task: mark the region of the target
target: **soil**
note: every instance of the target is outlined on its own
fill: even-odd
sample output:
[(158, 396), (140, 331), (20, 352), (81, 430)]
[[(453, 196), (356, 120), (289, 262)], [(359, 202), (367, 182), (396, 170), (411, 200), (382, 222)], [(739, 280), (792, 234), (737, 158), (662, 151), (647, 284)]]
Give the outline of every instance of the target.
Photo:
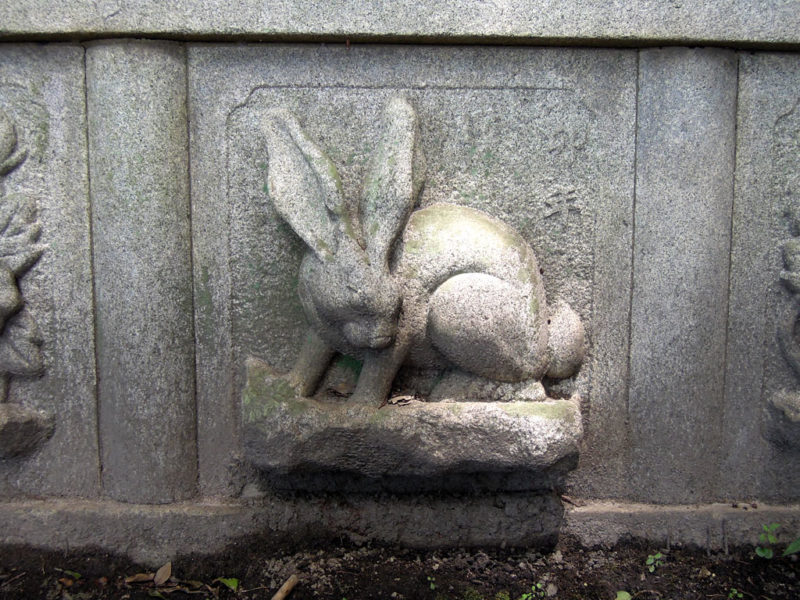
[[(554, 549), (544, 553), (523, 549), (415, 550), (406, 548), (326, 544), (296, 552), (271, 548), (266, 540), (250, 540), (213, 557), (186, 557), (156, 572), (121, 557), (98, 551), (44, 552), (21, 547), (0, 547), (0, 598), (66, 600), (165, 598), (269, 599), (294, 573), (300, 579), (288, 599), (373, 600), (461, 600), (616, 599), (620, 591), (638, 599), (720, 599), (795, 600), (800, 598), (800, 561), (795, 557), (758, 558), (752, 547), (731, 549), (728, 554), (684, 547), (662, 548), (633, 539), (609, 548), (585, 549), (571, 539), (562, 538)], [(655, 559), (652, 572), (646, 561), (660, 552), (662, 557)]]

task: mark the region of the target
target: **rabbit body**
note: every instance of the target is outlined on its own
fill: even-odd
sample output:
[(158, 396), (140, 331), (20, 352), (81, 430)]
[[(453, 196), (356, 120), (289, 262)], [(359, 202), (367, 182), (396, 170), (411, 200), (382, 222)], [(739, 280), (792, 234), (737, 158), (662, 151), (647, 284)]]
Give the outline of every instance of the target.
[[(285, 111), (274, 111), (265, 123), (269, 156), (268, 183), (271, 199), (279, 213), (311, 248), (301, 263), (298, 292), (311, 329), (290, 377), (302, 395), (312, 395), (336, 351), (362, 359), (363, 366), (353, 397), (357, 401), (384, 401), (402, 364), (422, 366), (454, 366), (481, 377), (510, 383), (542, 378), (558, 350), (548, 346), (548, 312), (542, 280), (533, 250), (513, 229), (484, 212), (443, 202), (413, 211), (425, 168), (418, 147), (416, 115), (406, 100), (397, 97), (389, 102), (384, 114), (384, 132), (369, 167), (359, 208), (344, 202), (334, 165), (305, 135), (294, 117)], [(577, 315), (561, 305), (579, 338), (570, 340), (573, 347), (583, 347), (583, 330)]]

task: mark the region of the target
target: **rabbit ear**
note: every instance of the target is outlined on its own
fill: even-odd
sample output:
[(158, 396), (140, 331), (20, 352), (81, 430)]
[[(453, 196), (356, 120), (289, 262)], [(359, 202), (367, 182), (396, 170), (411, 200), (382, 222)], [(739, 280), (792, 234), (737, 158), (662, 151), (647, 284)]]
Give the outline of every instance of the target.
[(268, 160), (268, 188), (270, 197), (276, 209), (320, 259), (329, 260), (337, 250), (340, 231), (338, 225), (342, 222), (344, 231), (349, 234), (353, 229), (353, 218), (345, 204), (338, 175), (333, 163), (303, 132), (296, 118), (286, 110), (270, 111), (264, 125), (267, 140)]
[(388, 104), (384, 112), (383, 133), (371, 158), (371, 164), (366, 175), (360, 213), (364, 234), (367, 240), (367, 251), (372, 264), (386, 264), (393, 243), (403, 228), (414, 205), (424, 177), (424, 165), (422, 154), (418, 149), (418, 131), (416, 113), (405, 98), (393, 98)]

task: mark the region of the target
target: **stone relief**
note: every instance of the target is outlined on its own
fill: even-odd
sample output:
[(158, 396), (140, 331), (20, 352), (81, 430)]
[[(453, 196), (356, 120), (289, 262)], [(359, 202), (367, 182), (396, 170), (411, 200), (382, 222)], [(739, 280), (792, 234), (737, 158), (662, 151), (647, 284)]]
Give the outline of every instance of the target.
[(506, 399), (542, 400), (545, 396), (541, 378), (569, 378), (579, 367), (584, 355), (584, 331), (579, 316), (563, 301), (549, 308), (534, 251), (516, 231), (486, 213), (467, 207), (441, 203), (413, 210), (424, 180), (425, 161), (420, 150), (417, 117), (411, 105), (404, 98), (395, 98), (385, 107), (382, 136), (373, 152), (358, 206), (345, 200), (334, 164), (302, 131), (297, 119), (285, 110), (272, 111), (265, 123), (269, 160), (268, 191), (276, 210), (310, 248), (300, 266), (298, 292), (311, 329), (289, 380), (302, 396), (312, 396), (336, 352), (364, 361), (351, 401), (385, 403), (400, 367), (407, 363), (421, 368), (456, 367), (430, 392), (433, 399), (456, 398), (487, 387), (473, 385), (476, 380), (499, 382), (492, 390)]
[[(247, 381), (242, 396), (244, 455), (277, 487), (400, 491), (551, 490), (564, 471), (573, 468), (582, 431), (579, 399), (549, 399), (541, 379), (569, 378), (578, 370), (584, 357), (585, 335), (579, 315), (564, 301), (547, 304), (541, 272), (532, 248), (515, 230), (481, 210), (448, 203), (436, 203), (414, 210), (426, 174), (416, 113), (406, 98), (396, 97), (385, 106), (381, 131), (367, 167), (359, 205), (345, 200), (336, 167), (287, 110), (269, 110), (262, 121), (268, 157), (266, 190), (279, 216), (299, 235), (308, 249), (299, 267), (298, 294), (310, 327), (293, 370), (285, 377), (255, 357), (247, 360)], [(336, 392), (329, 384), (343, 360), (332, 361), (337, 353), (362, 362), (351, 391)]]
[[(800, 317), (800, 191), (797, 170), (797, 158), (800, 152), (797, 135), (800, 130), (798, 119), (798, 103), (776, 121), (774, 133), (773, 160), (778, 181), (775, 186), (775, 193), (786, 202), (785, 215), (791, 237), (782, 244), (783, 268), (779, 277), (792, 298), (779, 322), (777, 337), (782, 356), (790, 367), (796, 378), (800, 378), (800, 340), (797, 335), (797, 328)], [(781, 448), (800, 448), (800, 392), (796, 390), (780, 390), (767, 400), (764, 411), (764, 431), (766, 438)]]
[(52, 416), (7, 402), (9, 379), (14, 376), (31, 376), (40, 374), (44, 368), (40, 348), (42, 342), (36, 323), (26, 309), (17, 282), (38, 260), (45, 248), (38, 242), (41, 230), (37, 220), (35, 201), (22, 194), (7, 193), (4, 178), (20, 166), (27, 157), (26, 151), (18, 149), (16, 129), (10, 118), (0, 109), (0, 333), (0, 420), (0, 459), (17, 456), (31, 452), (52, 435), (54, 427)]

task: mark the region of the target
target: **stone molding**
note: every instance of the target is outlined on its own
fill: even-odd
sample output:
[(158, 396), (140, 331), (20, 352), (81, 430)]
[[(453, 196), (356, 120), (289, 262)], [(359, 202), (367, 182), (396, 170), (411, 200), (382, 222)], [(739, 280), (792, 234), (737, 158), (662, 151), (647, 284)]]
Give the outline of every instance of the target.
[[(273, 545), (285, 541), (301, 542), (311, 533), (321, 537), (328, 535), (359, 544), (367, 539), (430, 549), (448, 542), (439, 536), (440, 530), (449, 526), (459, 533), (455, 545), (471, 546), (502, 543), (527, 546), (546, 538), (548, 528), (560, 523), (562, 534), (575, 536), (586, 546), (612, 545), (627, 535), (673, 545), (692, 544), (718, 551), (738, 545), (753, 545), (763, 523), (781, 522), (780, 534), (788, 537), (800, 528), (800, 506), (735, 503), (667, 506), (603, 501), (568, 507), (561, 520), (543, 523), (534, 518), (542, 505), (523, 494), (492, 494), (467, 500), (457, 497), (339, 497), (326, 500), (321, 497), (268, 498), (246, 503), (179, 503), (161, 506), (86, 500), (28, 500), (0, 503), (0, 545), (26, 544), (44, 549), (61, 550), (95, 547), (125, 555), (140, 563), (158, 567), (169, 559), (194, 553), (210, 555), (250, 536), (268, 536)], [(780, 537), (780, 543), (791, 541)]]
[(797, 48), (800, 44), (800, 7), (796, 0), (768, 0), (754, 3), (734, 0), (703, 0), (696, 2), (654, 2), (646, 0), (616, 0), (612, 2), (576, 0), (555, 3), (542, 0), (526, 0), (519, 2), (483, 2), (476, 0), (434, 0), (423, 3), (409, 0), (375, 3), (341, 0), (322, 3), (312, 0), (252, 2), (216, 0), (164, 2), (153, 0), (126, 2), (119, 0), (67, 0), (55, 3), (45, 0), (26, 0), (0, 5), (0, 39), (9, 41), (134, 36), (188, 40), (314, 41), (351, 42), (497, 43), (598, 46), (719, 45), (747, 48)]

